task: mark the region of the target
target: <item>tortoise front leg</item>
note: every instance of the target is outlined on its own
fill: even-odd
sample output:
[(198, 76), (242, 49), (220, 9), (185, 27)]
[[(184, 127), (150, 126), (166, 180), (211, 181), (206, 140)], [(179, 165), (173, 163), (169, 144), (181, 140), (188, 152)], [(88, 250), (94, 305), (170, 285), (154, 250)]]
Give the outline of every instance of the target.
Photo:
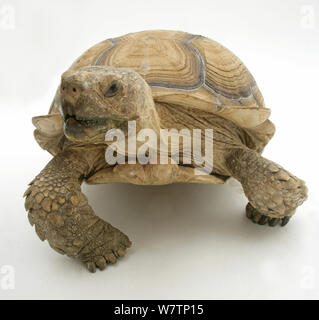
[(30, 184), (30, 186), (25, 193), (26, 198), (25, 205), (31, 225), (35, 225), (36, 232), (42, 241), (47, 239), (51, 247), (60, 253), (77, 258), (86, 263), (87, 267), (91, 272), (95, 272), (97, 265), (101, 270), (105, 268), (107, 263), (112, 263), (116, 262), (117, 258), (125, 255), (125, 249), (132, 245), (127, 236), (97, 216), (89, 205), (86, 197), (81, 191), (81, 183), (86, 173), (89, 169), (87, 162), (79, 152), (72, 152), (70, 151), (59, 154), (52, 159), (44, 169)]
[(275, 163), (264, 158), (254, 151), (245, 148), (234, 150), (227, 159), (226, 164), (233, 177), (240, 181), (243, 187), (245, 194), (249, 200), (246, 210), (247, 215), (254, 223), (264, 224), (268, 223), (272, 227), (280, 222), (282, 226), (286, 224), (294, 213), (296, 208), (306, 200), (307, 196), (307, 189), (304, 182), (293, 175)]

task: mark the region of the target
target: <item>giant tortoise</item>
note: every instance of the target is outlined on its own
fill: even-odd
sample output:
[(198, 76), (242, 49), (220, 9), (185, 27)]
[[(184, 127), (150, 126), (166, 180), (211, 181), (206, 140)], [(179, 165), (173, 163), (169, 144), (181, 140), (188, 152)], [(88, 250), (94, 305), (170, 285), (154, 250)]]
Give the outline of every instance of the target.
[[(124, 255), (131, 243), (127, 236), (94, 213), (81, 189), (81, 183), (128, 183), (142, 185), (160, 185), (174, 183), (193, 183), (222, 184), (231, 176), (240, 182), (248, 199), (246, 214), (253, 222), (273, 226), (286, 224), (297, 208), (306, 199), (307, 191), (304, 182), (273, 162), (261, 156), (262, 151), (274, 134), (275, 128), (269, 119), (270, 111), (267, 107), (253, 77), (241, 61), (230, 51), (218, 43), (205, 37), (177, 31), (144, 31), (106, 40), (94, 46), (81, 55), (62, 76), (61, 82), (51, 106), (48, 115), (33, 118), (35, 138), (42, 148), (50, 152), (54, 157), (31, 183), (25, 194), (25, 205), (31, 225), (35, 225), (35, 230), (41, 240), (47, 240), (52, 248), (59, 252), (82, 260), (91, 272), (95, 272), (96, 268), (102, 269)], [(168, 148), (168, 162), (141, 163), (133, 160), (126, 148), (121, 152), (124, 163), (110, 163), (106, 161), (106, 149), (112, 144), (105, 139), (106, 133), (113, 130), (122, 130), (124, 139), (128, 139), (128, 122), (135, 122), (136, 130), (149, 129), (158, 134), (164, 129), (184, 130), (213, 129), (213, 172), (199, 174), (197, 170), (203, 166), (191, 156), (186, 164), (182, 162), (182, 147), (177, 154)], [(177, 143), (183, 145), (183, 139), (179, 139)], [(204, 136), (200, 141), (204, 145)]]

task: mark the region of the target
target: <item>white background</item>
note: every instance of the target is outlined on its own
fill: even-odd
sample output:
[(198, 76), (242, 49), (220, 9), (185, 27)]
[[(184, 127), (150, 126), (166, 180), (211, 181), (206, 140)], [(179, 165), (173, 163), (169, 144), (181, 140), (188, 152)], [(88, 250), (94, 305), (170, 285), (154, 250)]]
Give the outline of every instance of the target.
[[(214, 0), (178, 1), (167, 0), (121, 1), (59, 1), (0, 1), (0, 87), (1, 129), (0, 188), (0, 272), (5, 264), (12, 266), (15, 272), (15, 290), (4, 290), (5, 274), (0, 274), (0, 298), (107, 299), (201, 299), (246, 299), (319, 298), (318, 219), (318, 138), (319, 1), (313, 0), (218, 1)], [(104, 271), (91, 274), (78, 262), (56, 253), (38, 239), (27, 218), (22, 197), (27, 185), (52, 157), (40, 148), (33, 138), (32, 116), (46, 114), (62, 73), (87, 48), (107, 38), (145, 29), (174, 29), (207, 36), (222, 43), (242, 59), (254, 76), (264, 96), (267, 106), (272, 109), (271, 119), (277, 126), (276, 135), (265, 150), (265, 156), (279, 163), (307, 182), (310, 197), (285, 228), (254, 225), (243, 215), (247, 201), (234, 182), (221, 186), (189, 185), (175, 185), (159, 187), (142, 187), (126, 185), (82, 186), (96, 212), (129, 235), (134, 244), (122, 261)]]

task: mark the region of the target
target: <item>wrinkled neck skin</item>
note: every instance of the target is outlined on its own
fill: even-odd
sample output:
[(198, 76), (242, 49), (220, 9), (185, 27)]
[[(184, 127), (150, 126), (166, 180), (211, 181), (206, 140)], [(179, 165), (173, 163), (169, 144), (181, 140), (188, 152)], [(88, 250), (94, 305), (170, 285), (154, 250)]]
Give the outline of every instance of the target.
[[(120, 144), (116, 144), (118, 152), (124, 155), (129, 156), (128, 147), (129, 144), (134, 144), (137, 150), (144, 144), (150, 141), (146, 136), (144, 140), (141, 138), (137, 139), (138, 135), (143, 133), (142, 130), (144, 130), (144, 134), (147, 135), (149, 130), (156, 134), (156, 145), (159, 146), (160, 144), (160, 125), (161, 125), (159, 116), (156, 110), (151, 91), (147, 84), (143, 95), (141, 95), (139, 103), (137, 103), (136, 108), (137, 118), (130, 121), (130, 126), (135, 120), (135, 126), (136, 130), (128, 130), (128, 122), (125, 124), (127, 132), (125, 132), (125, 148), (124, 150)], [(109, 142), (108, 145), (113, 144), (114, 146), (114, 142)], [(150, 144), (152, 148), (152, 144), (150, 143)]]
[(136, 122), (137, 132), (142, 129), (146, 128), (148, 129), (152, 129), (159, 137), (161, 125), (161, 121), (157, 112), (150, 88), (148, 86), (146, 91), (145, 89), (145, 93), (143, 99), (143, 103), (139, 104), (137, 107), (138, 118)]

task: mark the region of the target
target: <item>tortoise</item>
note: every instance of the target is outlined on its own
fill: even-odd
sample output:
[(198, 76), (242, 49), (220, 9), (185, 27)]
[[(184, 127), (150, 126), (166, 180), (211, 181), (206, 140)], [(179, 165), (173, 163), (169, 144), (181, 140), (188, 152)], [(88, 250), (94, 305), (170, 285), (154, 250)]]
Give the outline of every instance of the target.
[[(115, 263), (119, 257), (124, 256), (131, 243), (128, 237), (94, 213), (81, 189), (81, 183), (85, 181), (90, 184), (111, 183), (128, 183), (140, 185), (163, 185), (173, 183), (191, 183), (222, 184), (230, 177), (237, 179), (241, 184), (249, 202), (246, 207), (246, 214), (253, 222), (263, 225), (286, 225), (298, 206), (308, 197), (305, 183), (275, 163), (261, 156), (262, 151), (274, 134), (275, 128), (269, 119), (270, 113), (253, 77), (241, 61), (230, 51), (218, 43), (205, 37), (184, 32), (159, 30), (133, 33), (106, 40), (92, 47), (79, 57), (63, 75), (48, 115), (33, 118), (35, 139), (41, 147), (52, 154), (53, 158), (31, 183), (24, 195), (29, 221), (42, 241), (47, 240), (52, 248), (58, 252), (82, 260), (90, 272), (95, 272), (97, 267), (102, 270), (110, 263)], [(176, 154), (168, 153), (171, 160), (166, 163), (147, 163), (129, 162), (126, 148), (122, 156), (124, 163), (107, 163), (105, 156), (106, 150), (110, 144), (104, 137), (111, 130), (124, 130), (124, 139), (128, 139), (127, 123), (135, 121), (137, 130), (148, 128), (159, 134), (162, 129), (213, 129), (213, 171), (209, 174), (196, 174), (194, 169), (202, 167), (193, 159), (186, 164), (176, 161)], [(179, 151), (177, 159), (182, 157)], [(202, 136), (200, 142), (205, 143)]]

